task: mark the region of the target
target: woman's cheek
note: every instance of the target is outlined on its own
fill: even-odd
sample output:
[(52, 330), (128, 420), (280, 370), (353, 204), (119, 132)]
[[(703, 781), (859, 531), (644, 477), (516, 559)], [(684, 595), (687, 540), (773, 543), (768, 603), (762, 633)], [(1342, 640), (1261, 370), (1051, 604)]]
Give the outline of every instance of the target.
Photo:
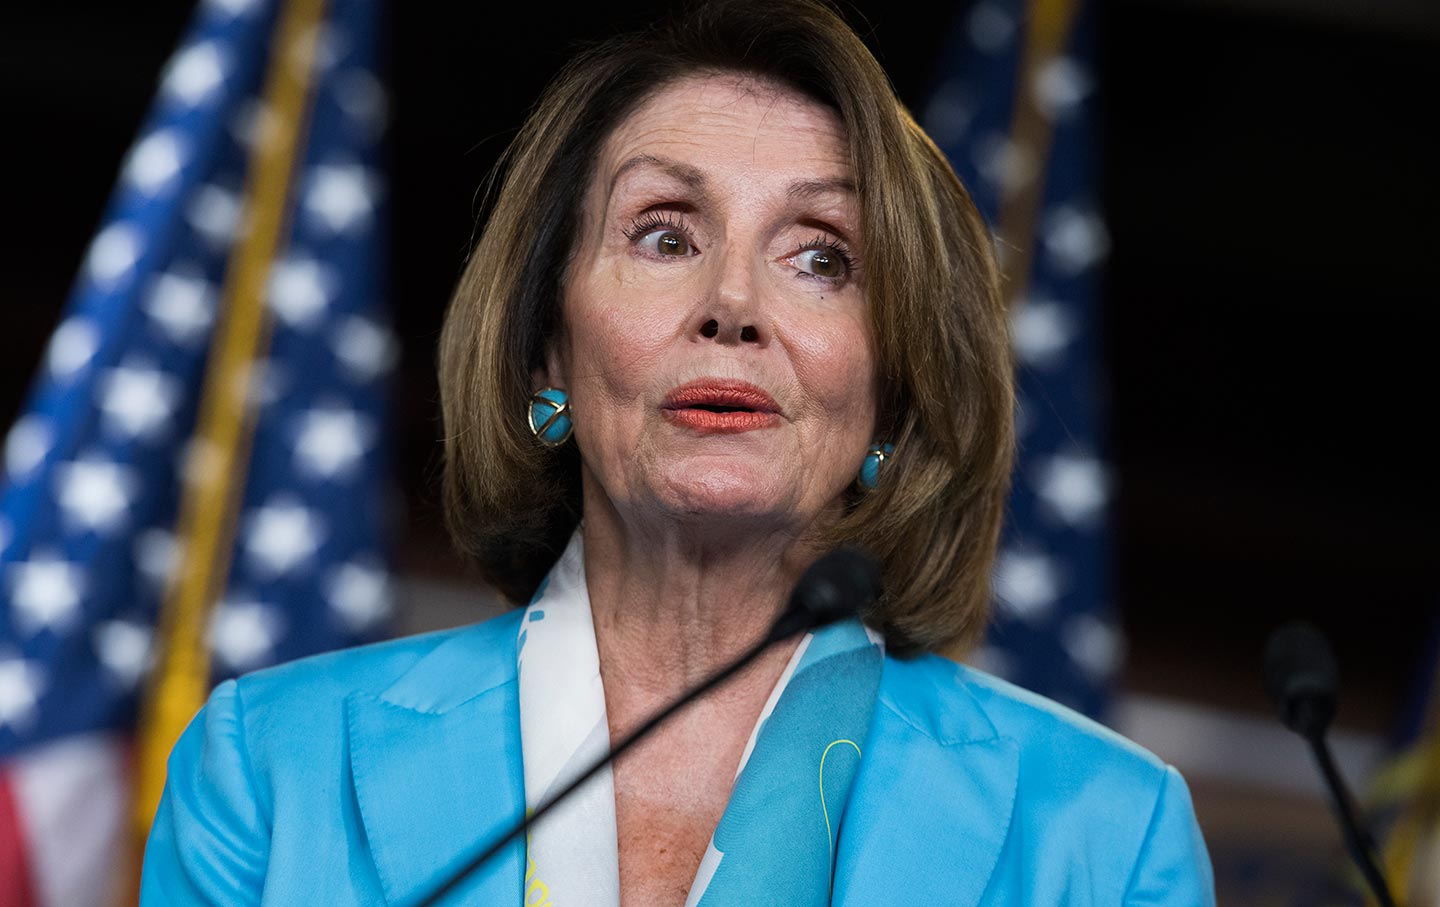
[(874, 360), (866, 320), (847, 314), (834, 314), (827, 317), (812, 317), (807, 323), (793, 327), (790, 347), (798, 380), (812, 390), (812, 395), (829, 410), (847, 410), (868, 403), (874, 383)]
[(569, 288), (565, 310), (570, 372), (578, 393), (576, 418), (591, 422), (589, 435), (596, 441), (605, 436), (624, 447), (629, 446), (617, 436), (633, 432), (635, 419), (644, 415), (637, 410), (650, 389), (647, 381), (661, 364), (668, 333), (659, 315), (665, 296), (633, 261), (618, 253), (607, 253)]
[(595, 310), (593, 339), (595, 366), (616, 384), (640, 386), (659, 362), (670, 333), (663, 322), (664, 307), (649, 303), (638, 293), (632, 297), (607, 303)]

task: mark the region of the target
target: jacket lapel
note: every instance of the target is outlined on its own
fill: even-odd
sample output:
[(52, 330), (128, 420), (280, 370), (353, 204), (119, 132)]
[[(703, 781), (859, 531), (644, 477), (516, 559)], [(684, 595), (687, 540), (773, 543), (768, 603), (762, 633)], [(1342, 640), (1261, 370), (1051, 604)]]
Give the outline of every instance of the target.
[[(1000, 736), (966, 686), (962, 669), (935, 656), (923, 656), (907, 662), (888, 657), (874, 720), (841, 831), (833, 903), (853, 907), (900, 902), (973, 906), (981, 902), (1009, 832), (1019, 773), (1019, 746), (1013, 738)], [(957, 696), (953, 672), (961, 672)]]
[[(519, 610), (450, 635), (379, 696), (356, 692), (347, 701), (350, 767), (365, 834), (389, 906), (414, 905), (522, 814), (524, 802), (514, 643), (522, 614)], [(934, 655), (908, 660), (886, 657), (879, 697), (863, 757), (839, 831), (833, 904), (860, 907), (903, 900), (973, 907), (982, 899), (1008, 836), (1018, 779), (1019, 747), (1012, 738), (1000, 736), (965, 683), (963, 669)], [(447, 905), (519, 903), (523, 887), (524, 850), (518, 839), (442, 902)]]
[[(523, 781), (514, 650), (519, 611), (455, 632), (379, 695), (352, 693), (347, 702), (349, 756), (354, 788), (367, 841), (387, 902), (394, 907), (418, 902), (523, 814)], [(440, 903), (452, 905), (520, 903), (523, 882), (523, 842), (517, 839)]]

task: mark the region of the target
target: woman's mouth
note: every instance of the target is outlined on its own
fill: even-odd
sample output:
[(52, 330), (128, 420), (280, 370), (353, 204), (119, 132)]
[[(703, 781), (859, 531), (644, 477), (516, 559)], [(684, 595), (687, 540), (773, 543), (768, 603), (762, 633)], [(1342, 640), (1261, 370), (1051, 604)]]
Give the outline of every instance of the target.
[(671, 422), (703, 434), (744, 432), (778, 425), (781, 419), (780, 408), (769, 394), (749, 382), (715, 379), (700, 379), (675, 388), (662, 403), (662, 414)]

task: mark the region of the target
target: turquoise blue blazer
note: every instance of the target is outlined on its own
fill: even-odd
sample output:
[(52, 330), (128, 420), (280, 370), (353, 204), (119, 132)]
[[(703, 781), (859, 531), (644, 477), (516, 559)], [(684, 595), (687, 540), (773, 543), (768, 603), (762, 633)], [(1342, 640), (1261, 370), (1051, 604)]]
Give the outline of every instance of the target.
[[(516, 663), (518, 610), (484, 623), (315, 656), (220, 684), (175, 746), (143, 865), (141, 905), (411, 905), (524, 810)], [(869, 737), (838, 836), (833, 904), (860, 907), (895, 904), (1108, 907), (1115, 905), (1213, 905), (1213, 875), (1186, 784), (1174, 768), (1109, 730), (1036, 695), (937, 656), (887, 658)], [(449, 905), (519, 905), (524, 871), (524, 852), (518, 841), (444, 902)]]

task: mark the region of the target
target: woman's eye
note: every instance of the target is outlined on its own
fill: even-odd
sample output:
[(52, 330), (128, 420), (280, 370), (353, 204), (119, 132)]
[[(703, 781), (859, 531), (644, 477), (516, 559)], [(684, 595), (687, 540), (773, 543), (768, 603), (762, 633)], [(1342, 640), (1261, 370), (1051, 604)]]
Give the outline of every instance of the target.
[(849, 266), (839, 253), (834, 250), (826, 248), (804, 250), (795, 257), (803, 269), (815, 276), (830, 279), (837, 279), (846, 276)]
[(666, 256), (684, 256), (692, 254), (692, 247), (687, 238), (683, 235), (673, 230), (655, 230), (642, 237), (641, 242), (648, 244), (653, 243), (652, 247), (658, 254)]

